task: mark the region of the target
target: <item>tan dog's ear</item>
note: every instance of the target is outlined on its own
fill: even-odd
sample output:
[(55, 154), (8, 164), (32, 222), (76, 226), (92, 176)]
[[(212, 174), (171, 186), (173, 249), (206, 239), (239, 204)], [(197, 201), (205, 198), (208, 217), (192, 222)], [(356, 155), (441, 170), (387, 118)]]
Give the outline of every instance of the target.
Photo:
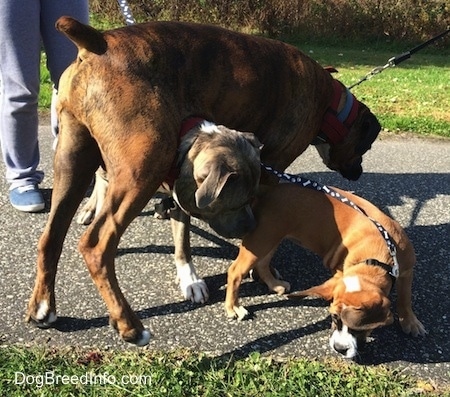
[[(376, 293), (370, 295), (370, 297), (366, 297), (363, 303), (359, 307), (351, 306), (344, 307), (344, 308), (341, 312), (341, 319), (349, 328), (357, 330), (367, 330), (372, 329), (392, 323), (393, 318), (390, 309), (390, 302), (388, 298), (383, 297)], [(353, 294), (362, 294), (358, 292)]]
[(331, 301), (333, 298), (333, 294), (338, 280), (336, 277), (332, 277), (324, 283), (318, 286), (313, 287), (306, 290), (296, 292), (286, 295), (290, 299), (301, 299), (308, 296), (312, 296), (319, 297), (327, 301)]
[(201, 184), (195, 193), (195, 197), (196, 205), (199, 209), (203, 209), (209, 205), (215, 200), (217, 199), (228, 180), (232, 177), (238, 173), (234, 172), (231, 172), (222, 167), (214, 167), (211, 169), (209, 171), (206, 178)]

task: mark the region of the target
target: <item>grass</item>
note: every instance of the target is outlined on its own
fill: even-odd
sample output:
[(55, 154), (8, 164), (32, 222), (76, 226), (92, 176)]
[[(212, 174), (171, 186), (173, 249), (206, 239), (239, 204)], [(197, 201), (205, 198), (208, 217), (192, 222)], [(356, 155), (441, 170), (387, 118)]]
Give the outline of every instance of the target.
[[(443, 54), (436, 51), (426, 51), (412, 55), (410, 59), (393, 68), (389, 68), (357, 86), (352, 89), (356, 97), (367, 104), (379, 119), (384, 129), (395, 132), (411, 132), (423, 135), (435, 135), (450, 137), (450, 67), (449, 54)], [(375, 67), (385, 65), (390, 58), (404, 52), (407, 48), (399, 51), (397, 47), (390, 50), (385, 45), (381, 48), (372, 48), (367, 45), (359, 44), (349, 49), (346, 43), (331, 47), (325, 44), (316, 44), (300, 43), (297, 40), (295, 44), (323, 65), (333, 65), (340, 71), (335, 77), (348, 86), (358, 81)]]
[[(166, 396), (174, 397), (181, 396), (274, 396), (329, 396), (362, 397), (438, 395), (432, 384), (415, 380), (396, 371), (331, 361), (326, 363), (304, 360), (289, 360), (279, 363), (268, 357), (262, 357), (257, 352), (244, 359), (222, 358), (212, 358), (202, 354), (188, 352), (156, 353), (147, 351), (135, 352), (106, 352), (69, 349), (58, 350), (28, 349), (16, 347), (1, 348), (0, 363), (0, 395), (12, 397), (35, 396)], [(450, 395), (448, 390), (441, 390), (439, 395)]]

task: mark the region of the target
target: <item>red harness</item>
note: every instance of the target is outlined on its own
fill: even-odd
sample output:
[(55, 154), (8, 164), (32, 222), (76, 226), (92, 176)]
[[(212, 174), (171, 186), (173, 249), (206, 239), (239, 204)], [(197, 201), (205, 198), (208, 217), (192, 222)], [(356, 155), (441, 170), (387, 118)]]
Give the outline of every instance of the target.
[[(346, 138), (350, 131), (350, 129), (358, 114), (359, 102), (350, 91), (337, 80), (333, 79), (333, 95), (331, 103), (324, 116), (322, 123), (320, 132), (313, 144), (326, 143), (336, 144), (341, 142)], [(346, 102), (343, 109), (338, 113), (338, 107), (343, 91), (347, 89)], [(329, 73), (336, 72), (336, 69), (327, 67), (326, 69)]]
[[(189, 117), (183, 121), (180, 130), (178, 140), (178, 146), (185, 135), (191, 130), (198, 125), (204, 121), (204, 119), (199, 117)], [(172, 191), (174, 184), (175, 180), (179, 177), (180, 170), (177, 164), (178, 162), (178, 155), (174, 161), (169, 172), (164, 180), (164, 184), (167, 184)]]

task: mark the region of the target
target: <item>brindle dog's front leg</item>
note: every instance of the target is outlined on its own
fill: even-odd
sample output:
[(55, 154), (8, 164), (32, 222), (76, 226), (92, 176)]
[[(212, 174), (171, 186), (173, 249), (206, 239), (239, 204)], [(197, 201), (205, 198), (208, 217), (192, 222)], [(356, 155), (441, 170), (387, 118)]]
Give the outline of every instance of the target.
[(209, 297), (209, 293), (208, 288), (204, 280), (199, 278), (196, 273), (192, 262), (190, 242), (190, 216), (185, 213), (178, 205), (176, 208), (170, 210), (170, 214), (173, 238), (175, 247), (175, 261), (177, 272), (177, 282), (179, 282), (182, 293), (185, 298), (197, 303), (203, 303), (207, 301)]

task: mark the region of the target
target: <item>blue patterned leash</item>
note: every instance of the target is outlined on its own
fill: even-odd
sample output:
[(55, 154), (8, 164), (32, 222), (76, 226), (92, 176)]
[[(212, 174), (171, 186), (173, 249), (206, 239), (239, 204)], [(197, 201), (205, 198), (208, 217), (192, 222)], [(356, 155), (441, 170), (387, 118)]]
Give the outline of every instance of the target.
[(351, 207), (364, 215), (373, 222), (381, 234), (386, 243), (389, 253), (393, 259), (394, 265), (389, 273), (389, 274), (395, 278), (399, 277), (399, 266), (396, 254), (396, 247), (386, 229), (377, 221), (368, 216), (362, 209), (349, 199), (330, 187), (301, 176), (287, 173), (282, 173), (269, 166), (261, 163), (262, 167), (279, 178), (288, 182), (300, 185), (300, 186), (318, 191), (328, 195)]

